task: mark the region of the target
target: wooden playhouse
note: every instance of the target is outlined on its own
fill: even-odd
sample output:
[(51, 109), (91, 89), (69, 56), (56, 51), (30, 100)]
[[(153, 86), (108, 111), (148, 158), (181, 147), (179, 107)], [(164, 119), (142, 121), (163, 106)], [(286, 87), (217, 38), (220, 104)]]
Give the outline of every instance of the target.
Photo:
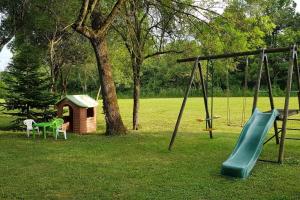
[(96, 131), (96, 114), (98, 103), (98, 102), (89, 96), (87, 95), (67, 95), (59, 101), (56, 105), (57, 109), (57, 113), (58, 117), (60, 117), (64, 119), (64, 123), (63, 128), (64, 128), (69, 132), (79, 133), (82, 134), (94, 132)]

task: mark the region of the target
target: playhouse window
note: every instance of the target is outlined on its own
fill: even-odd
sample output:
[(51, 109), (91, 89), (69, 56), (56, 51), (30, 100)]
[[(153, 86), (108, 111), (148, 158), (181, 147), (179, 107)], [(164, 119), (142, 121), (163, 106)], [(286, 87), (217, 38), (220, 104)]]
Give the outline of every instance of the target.
[(70, 116), (70, 110), (69, 106), (64, 106), (63, 109), (63, 116), (66, 117), (66, 116)]
[(87, 111), (87, 117), (94, 117), (94, 109), (92, 108), (88, 108)]

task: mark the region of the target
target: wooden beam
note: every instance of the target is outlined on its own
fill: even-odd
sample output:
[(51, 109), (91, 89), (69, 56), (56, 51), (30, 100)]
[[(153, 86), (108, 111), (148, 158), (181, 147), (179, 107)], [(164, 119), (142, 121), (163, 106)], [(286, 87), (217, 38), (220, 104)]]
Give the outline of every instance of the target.
[[(270, 74), (268, 63), (268, 59), (267, 55), (265, 55), (264, 64), (267, 78), (268, 88), (268, 93), (270, 102), (271, 110), (275, 109), (274, 101), (273, 97), (272, 86)], [(276, 144), (280, 144), (279, 143), (278, 128), (277, 121), (276, 119), (274, 122), (274, 128), (276, 139)]]
[(285, 47), (283, 48), (277, 48), (261, 49), (257, 49), (259, 50), (241, 52), (231, 53), (226, 54), (212, 55), (196, 57), (192, 57), (188, 58), (180, 59), (177, 60), (178, 63), (187, 62), (194, 62), (198, 57), (199, 61), (204, 60), (220, 59), (227, 58), (239, 57), (243, 56), (256, 55), (260, 54), (262, 51), (263, 49), (265, 53), (275, 53), (284, 52), (288, 52), (294, 47)]
[(300, 71), (298, 63), (298, 58), (297, 51), (293, 52), (295, 53), (294, 58), (294, 65), (296, 77), (297, 85), (298, 91), (297, 89), (298, 100), (298, 104), (299, 108), (298, 106), (299, 110), (300, 110)]
[(202, 88), (202, 90), (204, 101), (206, 116), (206, 118), (207, 122), (206, 120), (207, 126), (208, 124), (210, 138), (213, 138), (212, 131), (212, 122), (211, 124), (213, 116), (210, 119), (210, 115), (208, 107), (208, 105), (207, 90), (204, 80), (204, 75), (203, 77), (202, 67), (200, 62), (198, 62), (198, 66), (200, 77), (201, 84)]
[(171, 150), (176, 137), (181, 120), (183, 112), (185, 108), (186, 103), (189, 93), (190, 89), (192, 85), (196, 69), (197, 69), (198, 63), (199, 61), (196, 59), (194, 66), (191, 73), (188, 86), (186, 90), (185, 94), (180, 110), (176, 123), (172, 136), (168, 149)]
[(296, 48), (295, 46), (289, 51), (291, 52), (289, 64), (288, 73), (287, 84), (285, 101), (284, 112), (281, 133), (280, 142), (278, 159), (278, 163), (283, 163), (284, 153), (284, 144), (287, 127), (287, 122), (288, 118), (289, 108), (290, 94), (292, 83), (293, 77), (294, 61), (296, 53)]

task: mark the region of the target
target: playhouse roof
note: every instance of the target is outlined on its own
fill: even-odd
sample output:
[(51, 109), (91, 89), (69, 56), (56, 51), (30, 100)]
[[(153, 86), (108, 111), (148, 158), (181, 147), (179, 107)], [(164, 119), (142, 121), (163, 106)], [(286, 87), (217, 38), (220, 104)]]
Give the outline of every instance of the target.
[(57, 104), (58, 104), (62, 101), (66, 99), (67, 99), (79, 107), (89, 108), (94, 107), (98, 105), (98, 102), (89, 96), (87, 95), (66, 95), (65, 97), (60, 100)]

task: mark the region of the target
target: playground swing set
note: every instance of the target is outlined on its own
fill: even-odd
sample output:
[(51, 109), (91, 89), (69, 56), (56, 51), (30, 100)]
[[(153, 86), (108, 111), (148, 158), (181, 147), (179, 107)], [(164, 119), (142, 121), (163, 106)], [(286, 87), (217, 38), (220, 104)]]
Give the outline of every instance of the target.
[[(175, 140), (189, 93), (194, 79), (197, 68), (199, 70), (201, 89), (203, 97), (206, 117), (205, 119), (206, 129), (209, 133), (210, 138), (213, 138), (213, 123), (214, 119), (213, 110), (213, 88), (214, 72), (213, 65), (210, 66), (211, 70), (211, 106), (209, 110), (208, 101), (208, 81), (209, 65), (207, 66), (206, 79), (204, 79), (203, 68), (200, 61), (206, 61), (211, 62), (211, 60), (229, 58), (234, 58), (246, 56), (243, 105), (242, 122), (245, 117), (245, 109), (246, 103), (245, 92), (247, 88), (248, 70), (249, 65), (248, 56), (253, 55), (260, 55), (260, 65), (253, 99), (252, 114), (250, 118), (244, 125), (237, 143), (233, 151), (227, 160), (222, 165), (221, 174), (229, 176), (244, 178), (248, 177), (255, 164), (258, 159), (264, 145), (274, 138), (276, 139), (276, 144), (279, 145), (278, 161), (259, 160), (270, 162), (283, 163), (285, 139), (300, 140), (300, 138), (294, 138), (286, 137), (287, 130), (291, 130), (296, 131), (300, 129), (287, 127), (288, 121), (300, 121), (300, 119), (291, 119), (289, 117), (300, 113), (300, 72), (297, 60), (297, 45), (290, 46), (292, 47), (263, 49), (253, 51), (241, 52), (226, 54), (203, 56), (188, 58), (177, 60), (181, 63), (188, 62), (194, 62), (187, 89), (186, 90), (169, 146), (169, 150), (171, 150)], [(290, 53), (286, 87), (285, 101), (283, 109), (276, 109), (274, 103), (268, 60), (268, 54), (275, 53), (284, 53), (286, 52)], [(261, 112), (258, 110), (257, 105), (263, 74), (267, 82), (268, 94), (271, 111)], [(290, 97), (292, 92), (297, 92), (298, 108), (294, 109), (289, 109)], [(275, 134), (265, 141), (268, 132), (273, 125)], [(292, 86), (293, 80), (296, 80), (297, 91), (292, 91)], [(282, 122), (281, 128), (278, 127), (278, 121)], [(227, 103), (229, 106), (229, 96), (227, 92)], [(230, 112), (228, 105), (227, 110), (227, 117)], [(227, 82), (227, 91), (230, 85)]]
[[(221, 118), (221, 116), (219, 115), (213, 115), (213, 111), (214, 87), (214, 66), (212, 61), (211, 60), (207, 60), (206, 75), (205, 84), (206, 94), (207, 100), (209, 96), (208, 94), (209, 80), (209, 74), (211, 75), (210, 80), (211, 78), (211, 102), (210, 106), (211, 114), (212, 118), (208, 118), (207, 115), (205, 119), (200, 118), (196, 120), (200, 122), (205, 122), (206, 126), (207, 127), (203, 130), (205, 131), (211, 131), (215, 130), (214, 128), (210, 129), (208, 125), (208, 121), (212, 121), (213, 124), (213, 120)], [(239, 126), (243, 127), (245, 123), (246, 110), (246, 106), (247, 100), (246, 93), (248, 86), (248, 67), (249, 63), (248, 60), (248, 56), (246, 56), (245, 63), (245, 69), (243, 87), (243, 99), (242, 106), (241, 121)], [(230, 96), (229, 72), (229, 70), (227, 67), (226, 74), (226, 95), (227, 99), (226, 112), (226, 117), (227, 126), (236, 126), (236, 124), (233, 124), (231, 120)]]

